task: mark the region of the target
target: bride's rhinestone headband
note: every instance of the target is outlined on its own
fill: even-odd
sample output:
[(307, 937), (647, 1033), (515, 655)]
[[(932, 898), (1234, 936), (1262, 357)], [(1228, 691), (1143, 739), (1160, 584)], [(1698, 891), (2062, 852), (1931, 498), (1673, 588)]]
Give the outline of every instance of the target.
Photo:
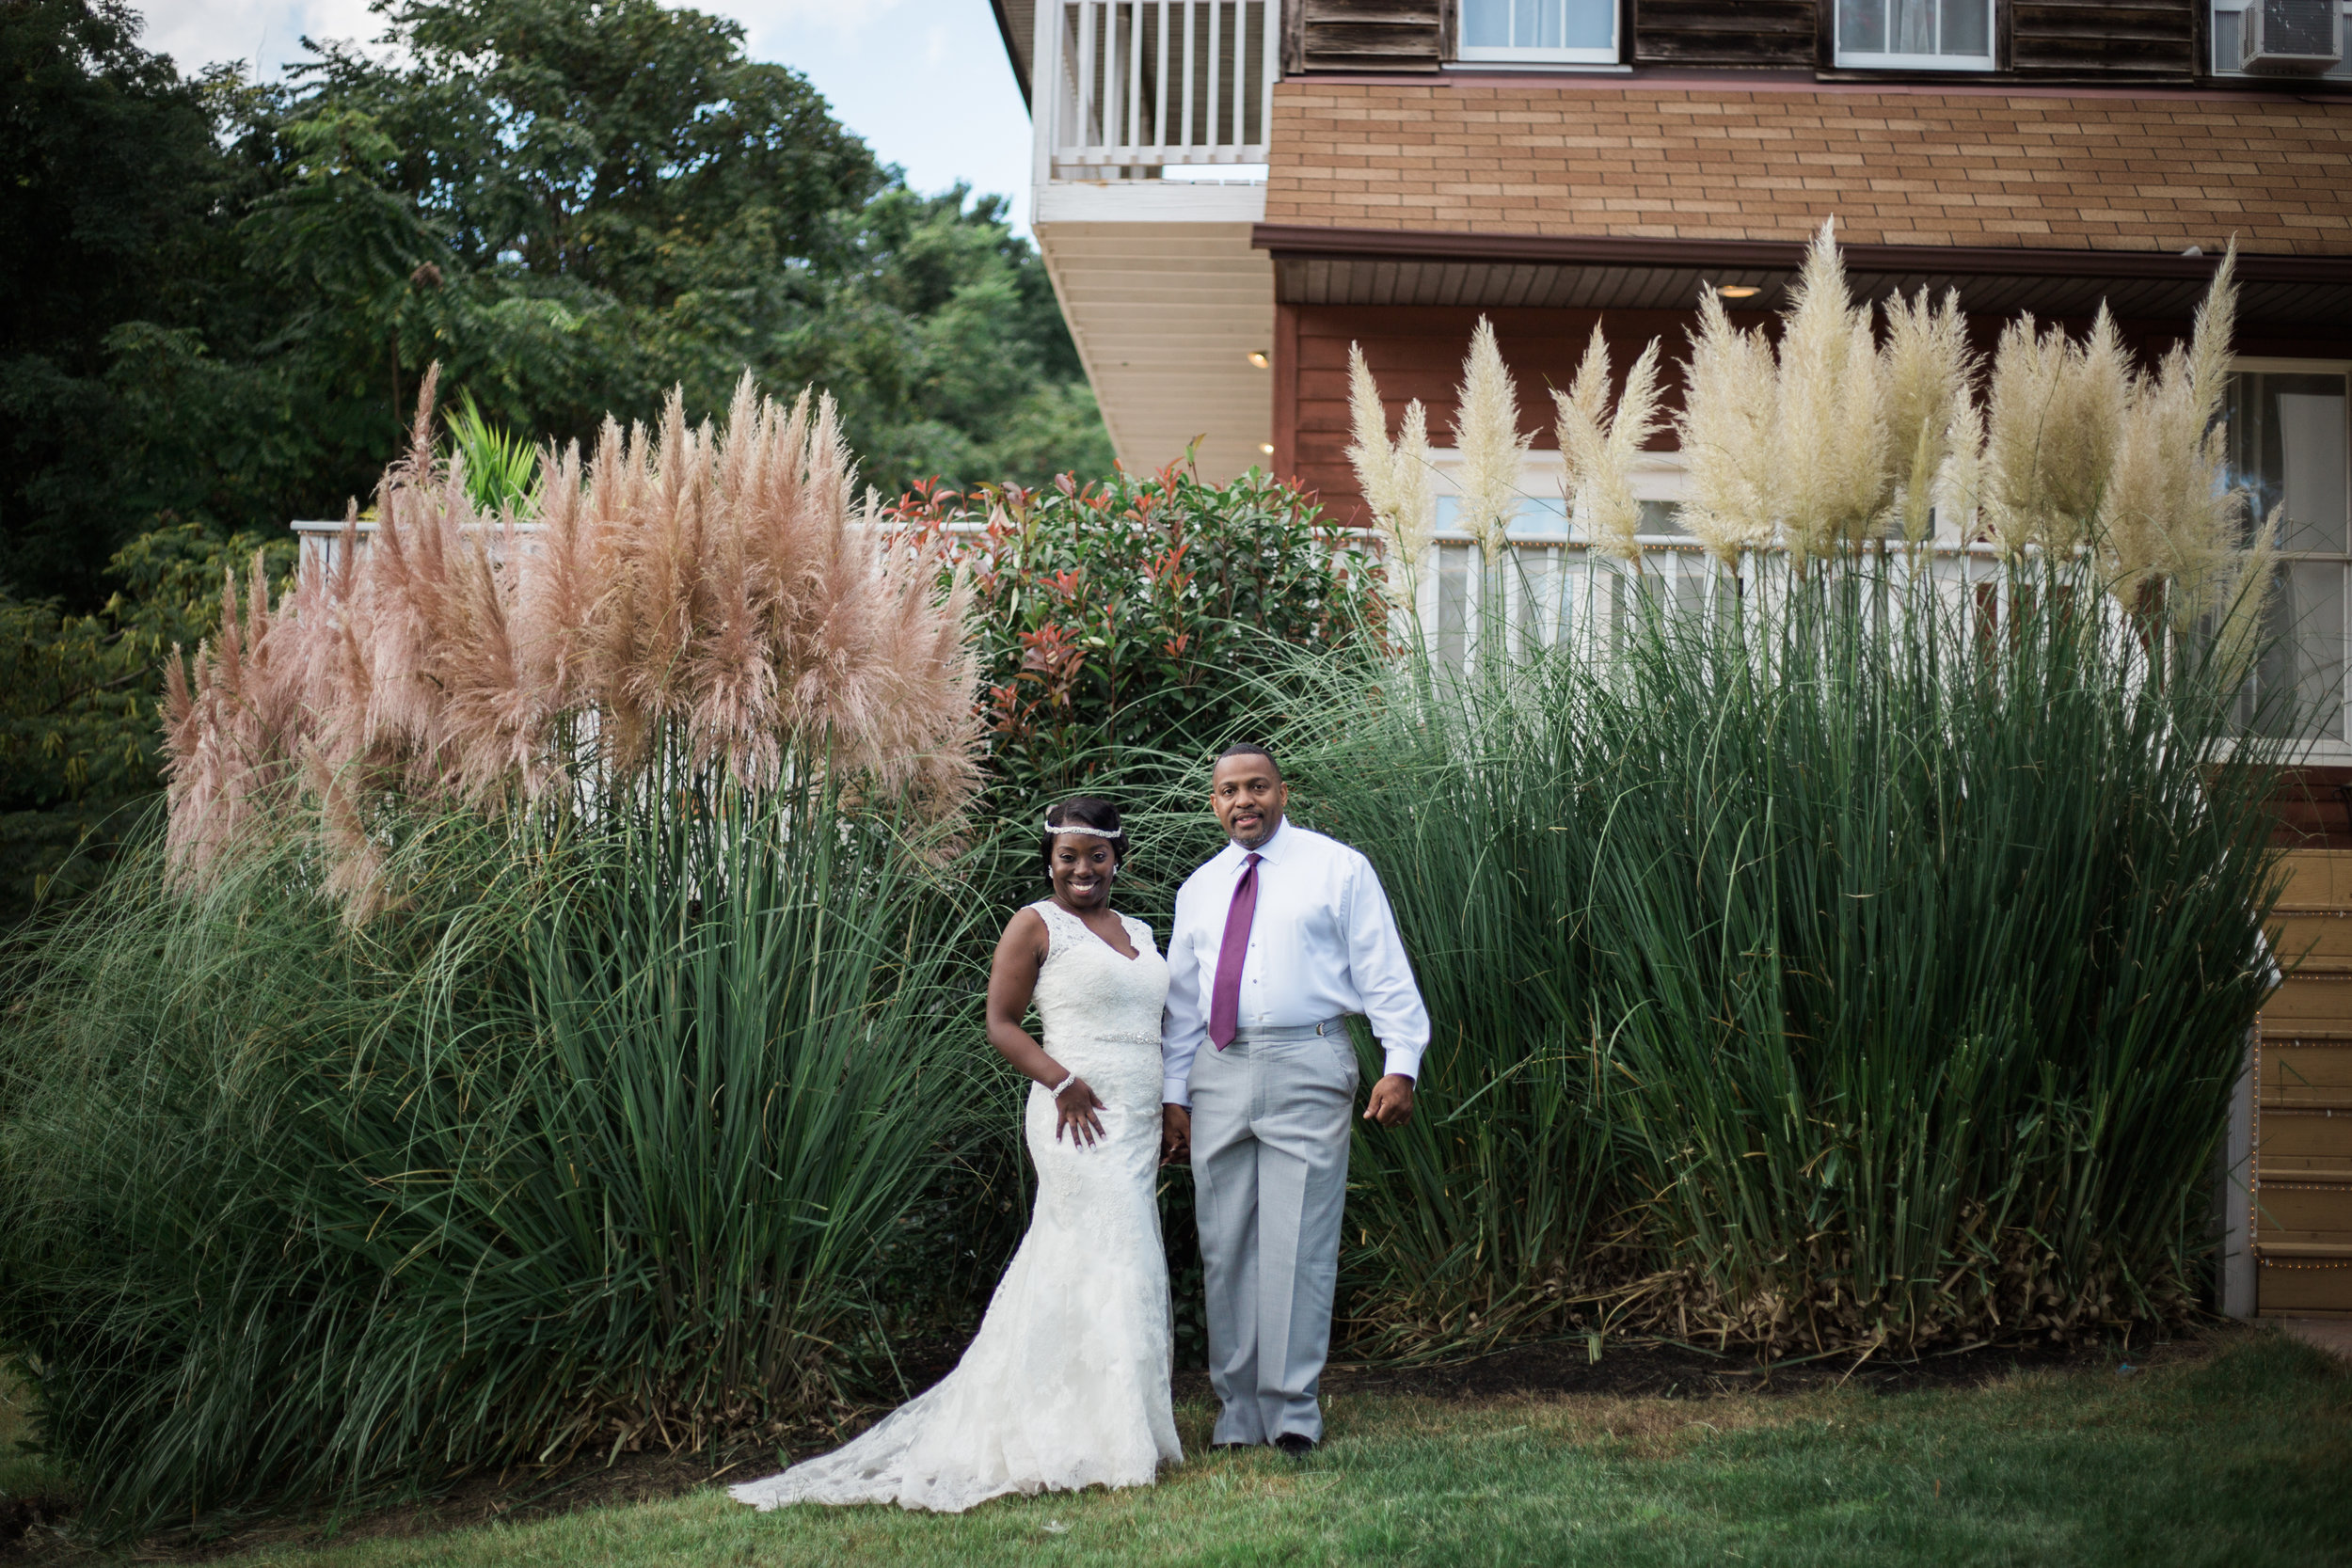
[(1123, 840), (1123, 829), (1107, 829), (1078, 823), (1057, 825), (1049, 822), (1041, 822), (1041, 831), (1047, 834), (1074, 833), (1089, 834), (1110, 840)]

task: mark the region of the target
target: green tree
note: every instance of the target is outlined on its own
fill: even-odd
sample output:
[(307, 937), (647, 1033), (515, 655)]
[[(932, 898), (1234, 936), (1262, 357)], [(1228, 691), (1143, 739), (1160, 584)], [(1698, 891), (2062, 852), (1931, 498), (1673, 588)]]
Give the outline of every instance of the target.
[(109, 564), (121, 588), (100, 610), (86, 616), (61, 611), (54, 602), (0, 599), (0, 927), (13, 925), (48, 895), (61, 876), (72, 892), (88, 889), (156, 788), (160, 736), (156, 707), (157, 673), (176, 647), (191, 652), (219, 626), (222, 594), (230, 569), (246, 578), (258, 556), (263, 575), (281, 586), (296, 556), (292, 535), (212, 537), (194, 522), (181, 522), (137, 536)]
[(747, 56), (735, 23), (646, 0), (377, 0), (389, 50), (325, 46), (283, 86), (255, 87), (220, 69), (192, 80), (137, 46), (138, 19), (122, 0), (0, 0), (0, 638), (17, 676), (0, 712), (0, 921), (56, 872), (63, 852), (154, 785), (150, 737), (162, 643), (202, 636), (223, 567), (297, 516), (335, 515), (368, 494), (403, 438), (424, 369), (439, 362), (446, 396), (533, 440), (591, 439), (603, 419), (651, 420), (673, 387), (696, 415), (720, 411), (746, 369), (778, 391), (814, 382), (837, 395), (867, 480), (894, 493), (934, 476), (956, 485), (1108, 469), (1109, 445), (1034, 248), (1009, 231), (1002, 200), (960, 189), (922, 197), (842, 126), (803, 75)]
[(184, 327), (211, 311), (217, 278), (237, 269), (234, 241), (218, 212), (235, 197), (239, 171), (214, 138), (226, 82), (181, 80), (169, 62), (136, 48), (137, 18), (119, 0), (13, 0), (0, 8), (0, 583), (38, 594), (65, 594), (86, 610), (106, 597), (100, 577), (107, 559), (159, 512), (200, 515), (219, 497), (174, 453), (164, 452), (120, 395), (123, 366), (145, 367), (167, 345), (127, 325), (153, 321)]

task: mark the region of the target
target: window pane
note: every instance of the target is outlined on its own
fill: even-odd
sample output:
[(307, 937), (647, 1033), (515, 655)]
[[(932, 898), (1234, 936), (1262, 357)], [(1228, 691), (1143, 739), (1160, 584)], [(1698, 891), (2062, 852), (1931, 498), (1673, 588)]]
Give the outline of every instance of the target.
[(1894, 42), (1891, 52), (1904, 54), (1931, 54), (1935, 52), (1934, 0), (1891, 0), (1894, 16)]
[(2352, 543), (2352, 514), (2347, 507), (2347, 388), (2343, 374), (2244, 372), (2233, 376), (2224, 416), (2228, 425), (2229, 482), (2246, 488), (2253, 516), (2265, 519), (2275, 508), (2283, 513), (2280, 547), (2295, 552), (2345, 553)]
[(2267, 610), (2269, 645), (2256, 678), (2265, 706), (2264, 728), (2269, 732), (2340, 742), (2344, 736), (2345, 566), (2333, 562), (2294, 562), (2280, 567)]
[(1459, 668), (1466, 660), (1471, 610), (1470, 600), (1478, 554), (1474, 546), (1441, 546), (1436, 550), (1438, 604), (1436, 651), (1440, 661)]
[(1883, 0), (1838, 0), (1839, 48), (1857, 53), (1886, 53), (1887, 49)]
[(1942, 10), (1942, 54), (1981, 58), (1990, 56), (1990, 0), (1944, 0)]
[(1462, 40), (1465, 45), (1476, 47), (1508, 47), (1511, 43), (1511, 18), (1513, 0), (1462, 0)]
[(2288, 548), (2344, 553), (2347, 544), (2345, 402), (2344, 397), (2283, 391), (2278, 396), (2278, 423), (2280, 444), (2280, 493)]
[(1564, 47), (1607, 49), (1614, 46), (1615, 0), (1566, 0)]

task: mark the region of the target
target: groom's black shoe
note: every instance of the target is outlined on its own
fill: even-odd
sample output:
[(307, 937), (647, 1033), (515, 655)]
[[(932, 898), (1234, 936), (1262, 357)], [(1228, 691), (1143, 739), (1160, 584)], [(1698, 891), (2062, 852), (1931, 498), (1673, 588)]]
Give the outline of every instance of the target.
[(1316, 1440), (1300, 1433), (1285, 1433), (1273, 1439), (1272, 1445), (1284, 1454), (1295, 1459), (1304, 1459), (1314, 1451), (1317, 1447)]

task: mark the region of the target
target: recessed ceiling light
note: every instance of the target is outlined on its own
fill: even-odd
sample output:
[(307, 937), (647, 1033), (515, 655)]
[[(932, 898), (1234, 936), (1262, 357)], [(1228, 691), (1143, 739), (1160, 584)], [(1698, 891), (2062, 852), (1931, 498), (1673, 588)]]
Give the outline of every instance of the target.
[(1272, 443), (1262, 443), (1259, 450), (1263, 455), (1272, 455), (1275, 450)]
[(1263, 351), (1252, 351), (1248, 356), (1248, 360), (1255, 368), (1265, 369), (1269, 367), (1270, 362), (1268, 355)]
[(1742, 299), (1754, 296), (1761, 292), (1759, 287), (1743, 285), (1728, 285), (1720, 287), (1717, 292), (1723, 297), (1728, 299)]

